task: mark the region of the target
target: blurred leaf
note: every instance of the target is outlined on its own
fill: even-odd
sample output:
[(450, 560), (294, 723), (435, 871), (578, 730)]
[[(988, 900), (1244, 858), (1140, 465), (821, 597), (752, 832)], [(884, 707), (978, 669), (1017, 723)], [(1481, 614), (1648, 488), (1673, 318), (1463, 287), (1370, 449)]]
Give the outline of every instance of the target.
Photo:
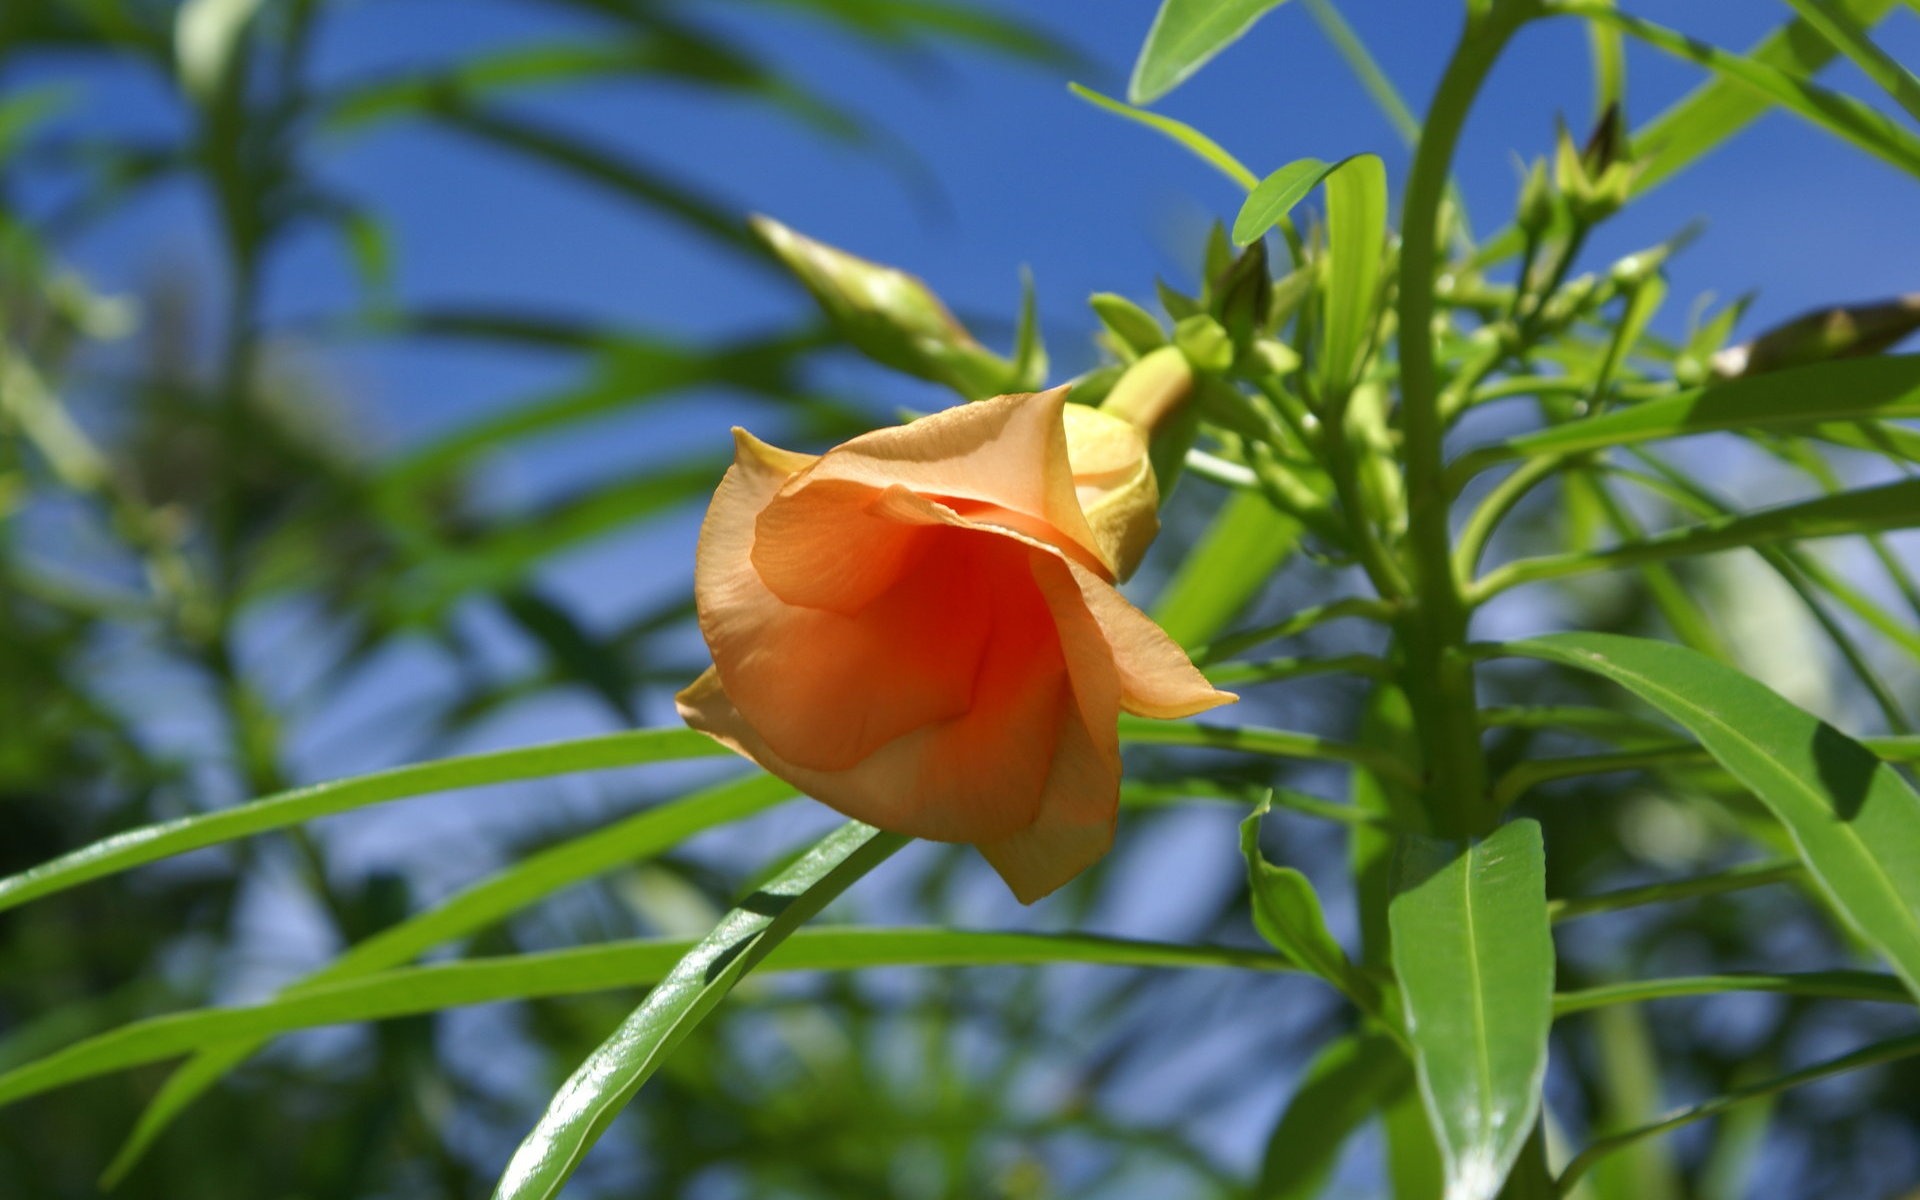
[(1700, 1103), (1673, 1112), (1656, 1122), (1599, 1139), (1568, 1163), (1557, 1183), (1563, 1195), (1601, 1158), (1638, 1142), (1699, 1120), (1718, 1116), (1733, 1108), (1809, 1082), (1920, 1054), (1920, 1034), (1874, 1044), (1850, 1054), (1767, 1080), (1744, 1085)]
[[(458, 891), (441, 902), (354, 945), (324, 967), (282, 990), (290, 997), (405, 964), (421, 954), (493, 924), (573, 884), (625, 865), (647, 860), (705, 830), (750, 817), (797, 795), (790, 785), (760, 772), (696, 792), (521, 858), (486, 879)], [(205, 1039), (210, 1044), (173, 1074), (149, 1104), (102, 1177), (104, 1187), (118, 1184), (180, 1113), (261, 1047), (257, 1035), (238, 1040)], [(416, 999), (430, 991), (421, 987), (393, 988)], [(662, 969), (680, 956), (676, 950), (662, 953)]]
[(500, 594), (501, 605), (523, 631), (542, 646), (568, 677), (586, 683), (628, 726), (642, 723), (633, 703), (637, 684), (608, 645), (585, 628), (566, 607), (551, 600), (533, 586), (509, 588)]
[(1484, 598), (1518, 585), (1740, 548), (1760, 547), (1785, 542), (1920, 526), (1920, 478), (1877, 486), (1695, 523), (1595, 552), (1554, 555), (1515, 560), (1487, 573), (1473, 586), (1476, 594)]
[(1835, 908), (1858, 935), (1882, 953), (1914, 994), (1920, 997), (1920, 797), (1897, 771), (1858, 743), (1742, 673), (1681, 647), (1618, 635), (1587, 633), (1553, 635), (1512, 644), (1512, 652), (1579, 668), (1619, 683), (1688, 729), (1726, 770), (1754, 793), (1791, 833), (1797, 850)]
[(1348, 159), (1330, 164), (1318, 159), (1306, 158), (1288, 164), (1271, 173), (1255, 187), (1245, 200), (1233, 225), (1232, 237), (1237, 244), (1246, 245), (1256, 241), (1284, 219), (1296, 204), (1332, 172), (1339, 169)]
[(1413, 1084), (1405, 1053), (1385, 1036), (1353, 1034), (1327, 1043), (1306, 1069), (1269, 1137), (1255, 1193), (1261, 1200), (1308, 1200), (1321, 1194), (1349, 1138), (1401, 1090)]
[(1552, 1012), (1554, 957), (1544, 890), (1544, 855), (1538, 823), (1514, 820), (1472, 845), (1410, 836), (1403, 844), (1399, 884), (1389, 910), (1394, 971), (1401, 985), (1422, 1096), (1445, 1159), (1448, 1200), (1490, 1200), (1500, 1190), (1539, 1118)]
[(472, 107), (438, 108), (434, 114), (442, 125), (495, 148), (553, 168), (678, 222), (682, 227), (705, 238), (709, 244), (770, 268), (772, 263), (761, 245), (730, 212), (732, 207), (638, 163), (566, 133), (497, 111)]
[(855, 143), (867, 139), (864, 125), (857, 117), (759, 63), (725, 43), (682, 28), (655, 27), (603, 43), (559, 42), (467, 56), (447, 67), (397, 73), (346, 86), (322, 100), (325, 126), (339, 133), (355, 133), (369, 125), (393, 119), (426, 118), (472, 108), (504, 92), (544, 86), (563, 86), (606, 77), (640, 80), (665, 79), (744, 94), (770, 102), (831, 137)]
[(1623, 445), (1721, 430), (1747, 430), (1920, 415), (1920, 355), (1848, 359), (1788, 368), (1637, 404), (1631, 407), (1546, 428), (1464, 456), (1449, 469), (1457, 484), (1485, 466), (1513, 458), (1548, 456), (1562, 457)]
[(1028, 22), (968, 3), (954, 3), (947, 0), (758, 0), (809, 12), (840, 24), (853, 31), (888, 42), (911, 43), (919, 33), (968, 42), (982, 48), (1022, 58), (1046, 67), (1067, 69), (1083, 63), (1077, 51)]
[(1095, 293), (1088, 301), (1108, 332), (1133, 356), (1144, 355), (1167, 344), (1167, 335), (1160, 323), (1151, 313), (1126, 297), (1113, 293)]
[(1640, 40), (1734, 80), (1789, 111), (1914, 175), (1920, 175), (1920, 137), (1867, 105), (1764, 62), (1715, 48), (1650, 22), (1618, 13), (1607, 0), (1557, 0), (1559, 9), (1612, 25)]
[[(216, 1062), (237, 1042), (253, 1047), (277, 1035), (302, 1029), (436, 1012), (453, 1007), (658, 985), (641, 1010), (665, 1019), (700, 1020), (691, 1005), (716, 1003), (744, 971), (735, 968), (743, 958), (754, 958), (763, 973), (845, 971), (885, 967), (984, 967), (1065, 963), (1158, 968), (1230, 968), (1288, 972), (1295, 968), (1271, 953), (1232, 947), (1151, 942), (1079, 934), (988, 932), (934, 928), (830, 928), (794, 931), (783, 943), (777, 932), (739, 932), (738, 926), (787, 928), (800, 907), (822, 903), (819, 888), (850, 884), (847, 876), (874, 866), (893, 835), (881, 834), (825, 884), (793, 896), (761, 891), (746, 903), (780, 907), (775, 914), (733, 910), (734, 938), (717, 947), (681, 940), (635, 940), (536, 953), (472, 959), (360, 975), (301, 987), (280, 998), (246, 1007), (200, 1009), (145, 1019), (82, 1041), (0, 1075), (0, 1105), (100, 1075), (200, 1051)], [(709, 952), (698, 974), (678, 970), (703, 949)], [(644, 1052), (664, 1055), (672, 1049), (656, 1040), (644, 1043)]]
[(193, 850), (300, 824), (323, 816), (417, 795), (587, 771), (729, 754), (726, 749), (690, 729), (631, 731), (433, 761), (291, 790), (229, 809), (191, 816), (127, 831), (0, 881), (0, 911), (98, 878)]
[[(1100, 107), (1146, 126), (1170, 138), (1225, 174), (1244, 189), (1252, 190), (1259, 180), (1252, 172), (1210, 138), (1182, 122), (1121, 103), (1076, 83), (1068, 86), (1074, 94)], [(1172, 313), (1177, 318), (1186, 314)]]
[(1135, 104), (1149, 104), (1169, 92), (1248, 31), (1259, 18), (1284, 0), (1163, 0), (1134, 67), (1128, 89), (1128, 99)]
[(1832, 0), (1788, 0), (1802, 19), (1817, 30), (1915, 120), (1920, 122), (1920, 79), (1874, 42), (1863, 24), (1844, 6)]
[(850, 821), (750, 895), (679, 961), (627, 1020), (568, 1078), (505, 1168), (495, 1192), (496, 1200), (557, 1197), (605, 1128), (660, 1065), (766, 955), (839, 894), (910, 840)]
[(180, 76), (186, 90), (201, 101), (209, 99), (220, 89), (248, 26), (260, 6), (260, 0), (184, 0), (177, 12), (175, 26), (175, 52)]
[(1393, 83), (1330, 0), (1306, 0), (1305, 7), (1403, 141), (1411, 147), (1417, 139), (1421, 125)]
[[(1770, 105), (1767, 94), (1731, 77), (1718, 78), (1694, 90), (1634, 133), (1633, 144), (1646, 148), (1638, 161), (1634, 192), (1644, 192), (1697, 160), (1765, 112)], [(1835, 48), (1802, 20), (1787, 23), (1752, 48), (1744, 57), (1747, 62), (1791, 76), (1809, 78), (1835, 57)], [(1870, 27), (1892, 10), (1898, 0), (1844, 0), (1845, 11), (1864, 27)]]

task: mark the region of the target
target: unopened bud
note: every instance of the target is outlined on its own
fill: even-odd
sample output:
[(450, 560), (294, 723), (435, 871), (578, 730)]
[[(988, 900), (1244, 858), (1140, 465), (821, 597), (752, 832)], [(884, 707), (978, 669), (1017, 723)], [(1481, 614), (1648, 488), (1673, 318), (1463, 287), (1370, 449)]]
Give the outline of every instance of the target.
[(1245, 347), (1265, 329), (1271, 308), (1273, 286), (1269, 271), (1264, 240), (1257, 240), (1249, 245), (1214, 285), (1214, 312), (1236, 347)]
[(1887, 350), (1920, 328), (1920, 292), (1881, 302), (1828, 308), (1807, 313), (1766, 331), (1752, 341), (1721, 350), (1710, 358), (1711, 374), (1720, 379), (1749, 376), (1796, 365), (1841, 358), (1872, 355)]
[(1537, 238), (1547, 232), (1555, 222), (1556, 196), (1549, 181), (1545, 159), (1536, 159), (1524, 179), (1516, 211), (1516, 223), (1523, 232)]
[(1203, 313), (1183, 319), (1175, 326), (1174, 343), (1186, 356), (1197, 370), (1212, 372), (1224, 372), (1231, 368), (1234, 357), (1234, 342), (1225, 327), (1212, 317)]
[(768, 217), (751, 217), (750, 228), (801, 281), (842, 336), (873, 361), (917, 377), (945, 384), (971, 399), (999, 394), (1017, 382), (1015, 365), (983, 348), (922, 280), (899, 270), (861, 258), (805, 236)]
[(1077, 497), (1096, 541), (1121, 580), (1131, 575), (1158, 532), (1159, 491), (1145, 436), (1133, 423), (1104, 410), (1070, 402), (1063, 411), (1068, 452)]
[(1190, 403), (1195, 387), (1195, 373), (1186, 355), (1176, 346), (1166, 346), (1149, 353), (1128, 367), (1101, 402), (1099, 411), (1132, 425), (1146, 442), (1160, 498), (1170, 495), (1197, 429), (1197, 414)]

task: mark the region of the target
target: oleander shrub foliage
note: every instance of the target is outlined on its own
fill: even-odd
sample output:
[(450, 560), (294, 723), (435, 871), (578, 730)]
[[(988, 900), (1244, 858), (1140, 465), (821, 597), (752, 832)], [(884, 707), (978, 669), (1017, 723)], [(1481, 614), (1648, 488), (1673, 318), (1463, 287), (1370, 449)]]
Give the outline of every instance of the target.
[[(1198, 255), (1197, 287), (1124, 278), (1090, 300), (1099, 364), (1073, 377), (1051, 370), (1030, 296), (995, 349), (911, 273), (710, 202), (689, 185), (514, 109), (513, 90), (623, 72), (774, 107), (813, 135), (860, 140), (868, 127), (700, 26), (691, 6), (606, 0), (560, 4), (606, 32), (393, 76), (314, 86), (302, 55), (330, 3), (47, 1), (0, 13), (0, 60), (90, 52), (167, 79), (183, 132), (164, 143), (47, 134), (61, 97), (27, 90), (0, 99), (3, 170), (69, 175), (68, 204), (0, 209), (0, 662), (0, 1195), (182, 1195), (566, 1195), (1672, 1197), (1891, 1192), (1920, 1173), (1920, 797), (1913, 788), (1920, 593), (1900, 532), (1920, 523), (1918, 299), (1808, 297), (1808, 317), (1754, 331), (1737, 303), (1677, 307), (1665, 271), (1696, 230), (1596, 263), (1589, 235), (1766, 112), (1780, 110), (1909, 175), (1920, 176), (1920, 80), (1880, 43), (1893, 0), (1789, 0), (1779, 30), (1746, 51), (1710, 45), (1603, 0), (1468, 0), (1425, 110), (1402, 101), (1329, 0), (1301, 0), (1410, 140), (1403, 176), (1360, 146), (1254, 165), (1150, 106), (1239, 38), (1276, 0), (1162, 0), (1123, 101), (1074, 85), (1080, 98), (1200, 156), (1245, 189)], [(422, 121), (594, 190), (805, 289), (791, 330), (704, 346), (526, 313), (397, 304), (382, 215), (333, 190), (308, 139)], [(360, 264), (365, 293), (325, 336), (464, 340), (571, 356), (581, 380), (395, 457), (369, 454), (260, 302), (265, 266), (288, 236), (318, 228)], [(329, 647), (306, 691), (325, 695), (407, 646), (471, 666), (476, 609), (536, 649), (527, 674), (465, 672), (392, 769), (296, 786), (286, 739), (304, 717), (274, 665), (237, 654), (247, 622), (292, 613)], [(321, 819), (410, 798), (510, 783), (536, 809), (578, 773), (604, 773), (644, 804), (549, 822), (431, 898), (381, 871), (346, 881)], [(702, 433), (711, 457), (648, 464), (525, 512), (479, 504), (474, 473), (518, 443), (710, 386), (766, 400), (774, 429)], [(1451, 178), (1463, 135), (1485, 79), (1527, 26), (1583, 25), (1597, 97), (1585, 128), (1531, 148), (1509, 213), (1469, 215)], [(202, 187), (221, 217), (224, 313), (208, 338), (191, 294), (110, 301), (60, 269), (62, 244), (162, 178)], [(670, 593), (609, 633), (538, 580), (564, 548), (707, 511), (696, 562), (649, 563)], [(257, 1003), (207, 1004), (232, 967), (247, 887), (271, 878), (308, 896), (342, 949)], [(1063, 74), (1072, 58), (1016, 21), (960, 6), (812, 0), (791, 5), (875, 45), (956, 39)], [(497, 712), (569, 688), (605, 707), (617, 731), (463, 754), (458, 743)], [(812, 385), (811, 358), (841, 347), (952, 405), (890, 422)], [(1630, 44), (1698, 68), (1697, 90), (1638, 122), (1622, 68)], [(217, 737), (200, 751), (155, 750), (151, 722), (187, 693)], [(282, 1034), (372, 1023), (346, 1053), (288, 1053)], [(1790, 699), (1753, 676), (1759, 658), (1820, 682)], [(1181, 1090), (1183, 1116), (1138, 1117), (1159, 1088)], [(514, 1020), (487, 1027), (449, 1014), (503, 1001)], [(1750, 471), (1771, 481), (1766, 505), (1730, 499)], [(122, 667), (160, 678), (128, 699)], [(1768, 637), (1736, 636), (1765, 603)]]

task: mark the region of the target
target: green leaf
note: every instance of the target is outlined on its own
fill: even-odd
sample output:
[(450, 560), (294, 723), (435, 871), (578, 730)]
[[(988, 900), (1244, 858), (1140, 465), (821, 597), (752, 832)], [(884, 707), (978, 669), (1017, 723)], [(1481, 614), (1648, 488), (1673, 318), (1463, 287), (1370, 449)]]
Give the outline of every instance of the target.
[[(1632, 142), (1647, 149), (1640, 162), (1634, 186), (1636, 194), (1650, 189), (1704, 155), (1764, 113), (1769, 106), (1767, 96), (1731, 78), (1716, 78), (1691, 92), (1634, 133)], [(1835, 48), (1802, 20), (1787, 23), (1749, 50), (1744, 57), (1753, 63), (1810, 78), (1836, 56)], [(1842, 7), (1861, 27), (1871, 27), (1893, 10), (1898, 0), (1842, 0)]]
[(1788, 0), (1802, 19), (1815, 29), (1916, 120), (1920, 122), (1920, 79), (1873, 41), (1866, 27), (1843, 5), (1832, 0)]
[(1349, 1136), (1412, 1082), (1405, 1054), (1389, 1039), (1382, 1036), (1349, 1035), (1329, 1043), (1311, 1062), (1270, 1136), (1263, 1159), (1256, 1194), (1261, 1200), (1310, 1200), (1320, 1194)]
[(176, 855), (362, 807), (437, 792), (675, 760), (726, 755), (731, 752), (690, 729), (667, 729), (625, 732), (440, 760), (289, 790), (226, 810), (191, 816), (127, 831), (0, 881), (0, 911), (109, 875)]
[(260, 6), (260, 0), (188, 0), (178, 8), (175, 20), (174, 51), (178, 72), (185, 90), (203, 102), (213, 96), (221, 86), (247, 28)]
[(713, 931), (682, 958), (622, 1025), (568, 1079), (510, 1160), (494, 1192), (495, 1200), (549, 1200), (556, 1197), (613, 1118), (678, 1046), (770, 951), (839, 894), (910, 840), (850, 821), (818, 843), (723, 918)]
[(1259, 18), (1285, 0), (1163, 0), (1132, 72), (1127, 95), (1133, 104), (1149, 104), (1175, 88), (1221, 51), (1243, 36)]
[(1849, 1054), (1773, 1078), (1738, 1087), (1706, 1101), (1674, 1112), (1658, 1121), (1600, 1139), (1570, 1161), (1558, 1180), (1556, 1191), (1564, 1196), (1598, 1160), (1642, 1140), (1702, 1119), (1719, 1116), (1733, 1108), (1820, 1079), (1920, 1054), (1920, 1035), (1913, 1035), (1874, 1044)]
[(1447, 1200), (1492, 1200), (1513, 1166), (1539, 1117), (1551, 1019), (1554, 958), (1544, 888), (1544, 853), (1538, 824), (1516, 819), (1474, 845), (1412, 836), (1402, 845), (1399, 886), (1389, 908), (1392, 963), (1402, 988), (1421, 1093), (1446, 1164)]
[(1371, 342), (1385, 250), (1388, 200), (1384, 165), (1377, 156), (1362, 153), (1343, 160), (1326, 177), (1328, 240), (1328, 268), (1323, 368), (1329, 393), (1345, 395), (1357, 380)]
[(1813, 84), (1804, 77), (1761, 60), (1722, 50), (1659, 25), (1615, 11), (1608, 0), (1556, 0), (1553, 9), (1607, 24), (1660, 49), (1704, 67), (1857, 146), (1910, 173), (1920, 175), (1920, 138), (1887, 116), (1854, 99)]
[(1920, 997), (1920, 797), (1899, 773), (1857, 742), (1742, 673), (1686, 649), (1654, 641), (1598, 633), (1554, 635), (1515, 643), (1505, 651), (1572, 666), (1617, 682), (1689, 730), (1712, 756), (1778, 817), (1819, 886), (1853, 931), (1880, 952), (1916, 995)]
[(1372, 54), (1330, 0), (1306, 0), (1307, 10), (1402, 141), (1410, 147), (1417, 141), (1421, 125), (1399, 90), (1388, 77)]
[(1210, 642), (1265, 588), (1279, 568), (1297, 552), (1305, 527), (1294, 518), (1278, 511), (1256, 491), (1236, 491), (1227, 497), (1205, 534), (1193, 545), (1151, 608), (1156, 621), (1182, 646), (1192, 649)]
[[(473, 959), (373, 973), (306, 986), (279, 998), (251, 1006), (194, 1010), (144, 1019), (87, 1039), (0, 1075), (0, 1105), (73, 1083), (201, 1050), (211, 1062), (237, 1043), (252, 1045), (286, 1032), (331, 1025), (393, 1019), (462, 1006), (650, 987), (662, 982), (699, 944), (681, 939), (641, 939), (544, 952)], [(1153, 942), (1078, 934), (1028, 933), (927, 928), (850, 928), (799, 930), (772, 951), (758, 969), (763, 973), (845, 971), (887, 967), (947, 968), (981, 966), (1083, 964), (1162, 969), (1242, 969), (1292, 973), (1296, 968), (1281, 955), (1238, 947)]]
[[(283, 995), (297, 996), (408, 963), (423, 953), (494, 924), (560, 890), (623, 865), (649, 859), (707, 829), (750, 817), (798, 794), (790, 784), (758, 773), (708, 788), (526, 856), (435, 905), (356, 944), (327, 965), (284, 990)], [(103, 1185), (111, 1187), (124, 1177), (177, 1115), (260, 1048), (257, 1036), (214, 1045), (174, 1073), (140, 1116), (136, 1126), (104, 1174)], [(542, 978), (537, 968), (529, 966), (528, 982)], [(407, 992), (417, 998), (431, 994), (425, 987)], [(297, 1026), (273, 1025), (272, 1032)], [(678, 959), (679, 952), (667, 956), (667, 964)]]
[(1378, 749), (1290, 731), (1251, 727), (1224, 726), (1185, 721), (1149, 719), (1123, 715), (1118, 726), (1122, 741), (1134, 744), (1196, 746), (1277, 757), (1353, 763), (1367, 768), (1384, 777), (1417, 786), (1420, 777), (1401, 758)]
[(1130, 299), (1114, 293), (1097, 293), (1090, 297), (1089, 303), (1109, 333), (1127, 350), (1138, 357), (1167, 344), (1167, 335), (1160, 322), (1145, 309)]
[(545, 166), (679, 223), (682, 227), (705, 238), (714, 247), (735, 252), (742, 260), (778, 270), (771, 256), (732, 213), (731, 206), (623, 156), (559, 130), (491, 108), (450, 106), (435, 110), (436, 119), (447, 128), (496, 149)]
[(1370, 1014), (1377, 1010), (1377, 994), (1371, 983), (1356, 970), (1327, 927), (1319, 900), (1310, 881), (1297, 869), (1275, 866), (1266, 860), (1259, 846), (1260, 825), (1272, 802), (1269, 796), (1240, 825), (1240, 846), (1247, 868), (1254, 924), (1264, 939), (1303, 969), (1322, 978)]
[(1649, 441), (1727, 430), (1757, 430), (1920, 415), (1920, 355), (1862, 357), (1809, 364), (1741, 378), (1547, 428), (1466, 454), (1448, 471), (1455, 488), (1484, 468), (1514, 458), (1563, 457)]
[(1244, 189), (1252, 190), (1259, 180), (1250, 170), (1214, 141), (1185, 123), (1122, 103), (1076, 83), (1069, 83), (1069, 89), (1075, 95), (1099, 107), (1146, 126), (1168, 137), (1223, 173)]
[(1237, 244), (1247, 245), (1259, 239), (1288, 215), (1294, 206), (1332, 172), (1348, 160), (1330, 164), (1318, 159), (1306, 158), (1288, 164), (1271, 173), (1255, 187), (1244, 202), (1233, 226), (1232, 235)]
[(1486, 574), (1470, 589), (1476, 601), (1523, 584), (1732, 549), (1760, 547), (1780, 542), (1907, 528), (1920, 525), (1920, 478), (1829, 495), (1743, 514), (1708, 520), (1596, 552), (1551, 555), (1512, 561)]

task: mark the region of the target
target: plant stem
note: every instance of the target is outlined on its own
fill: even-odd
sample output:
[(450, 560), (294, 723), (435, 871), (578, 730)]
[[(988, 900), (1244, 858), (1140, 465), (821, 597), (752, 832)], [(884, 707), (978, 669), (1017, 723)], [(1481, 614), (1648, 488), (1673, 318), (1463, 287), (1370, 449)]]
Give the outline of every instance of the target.
[(1459, 651), (1465, 643), (1470, 612), (1453, 566), (1444, 473), (1443, 420), (1433, 338), (1435, 278), (1439, 268), (1440, 214), (1452, 157), (1474, 97), (1498, 55), (1527, 15), (1524, 6), (1503, 4), (1471, 21), (1447, 68), (1431, 106), (1415, 156), (1403, 207), (1398, 330), (1410, 547), (1415, 591), (1412, 604), (1397, 626), (1404, 646), (1403, 683), (1413, 711), (1425, 767), (1425, 803), (1436, 832), (1456, 836), (1484, 833), (1499, 817), (1487, 792), (1472, 665)]

